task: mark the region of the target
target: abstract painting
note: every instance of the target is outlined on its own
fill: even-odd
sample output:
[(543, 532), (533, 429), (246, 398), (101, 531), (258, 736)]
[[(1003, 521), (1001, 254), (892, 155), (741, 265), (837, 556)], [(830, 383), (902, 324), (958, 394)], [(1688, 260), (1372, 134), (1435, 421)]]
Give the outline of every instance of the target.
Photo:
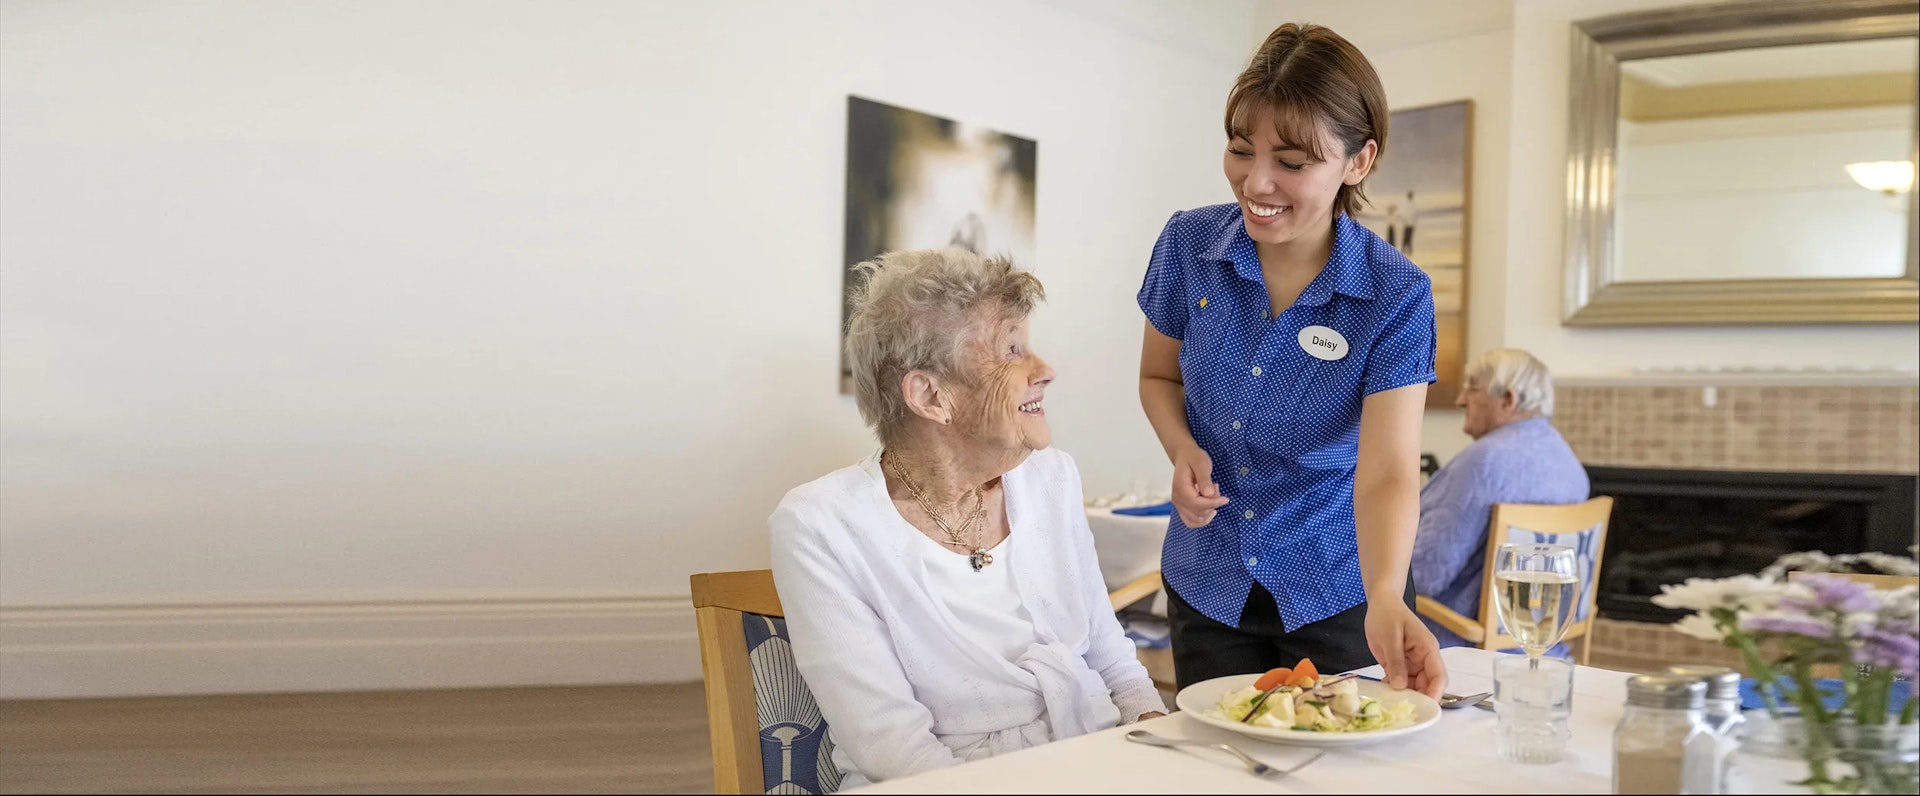
[(1467, 278), (1468, 270), (1472, 105), (1470, 99), (1391, 112), (1387, 148), (1366, 184), (1370, 203), (1355, 218), (1397, 248), (1432, 278), (1436, 317), (1438, 382), (1428, 390), (1428, 406), (1452, 406), (1462, 384), (1467, 338)]
[[(1035, 248), (1035, 201), (1037, 178), (1037, 141), (850, 95), (848, 109), (846, 204), (841, 326), (842, 342), (859, 274), (853, 267), (888, 251), (958, 246), (983, 254), (1009, 256), (1018, 267), (1032, 268)], [(843, 346), (840, 358), (841, 393), (851, 393), (850, 375)]]

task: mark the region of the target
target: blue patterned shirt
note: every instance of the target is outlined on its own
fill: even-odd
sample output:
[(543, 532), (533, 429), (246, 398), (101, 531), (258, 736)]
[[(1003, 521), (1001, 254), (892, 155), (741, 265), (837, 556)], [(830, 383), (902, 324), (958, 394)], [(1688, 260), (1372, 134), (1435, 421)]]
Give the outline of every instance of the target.
[(1238, 204), (1221, 204), (1173, 214), (1157, 242), (1137, 301), (1149, 322), (1163, 334), (1182, 341), (1180, 360), (1187, 418), (1194, 438), (1213, 460), (1213, 478), (1230, 501), (1205, 528), (1188, 529), (1174, 513), (1163, 548), (1162, 569), (1166, 581), (1185, 601), (1213, 620), (1236, 626), (1255, 580), (1274, 595), (1285, 627), (1294, 629), (1332, 616), (1366, 601), (1357, 552), (1353, 495), (1361, 405), (1365, 395), (1435, 380), (1435, 318), (1430, 279), (1394, 248), (1345, 215), (1338, 216), (1329, 262), (1292, 305), (1274, 319), (1254, 244), (1245, 232)]
[[(1469, 619), (1477, 619), (1484, 576), (1491, 513), (1494, 503), (1570, 504), (1588, 499), (1590, 486), (1584, 466), (1547, 418), (1531, 418), (1510, 423), (1491, 431), (1454, 456), (1436, 472), (1421, 491), (1420, 522), (1413, 555), (1413, 577), (1417, 592), (1434, 598)], [(1443, 647), (1470, 645), (1463, 638), (1432, 621), (1426, 622)]]

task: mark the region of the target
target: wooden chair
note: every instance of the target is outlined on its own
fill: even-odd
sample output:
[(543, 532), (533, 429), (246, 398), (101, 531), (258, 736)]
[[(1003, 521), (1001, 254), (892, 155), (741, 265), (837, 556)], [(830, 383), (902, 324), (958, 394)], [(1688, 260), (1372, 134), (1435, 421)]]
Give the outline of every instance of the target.
[[(769, 569), (695, 574), (689, 578), (701, 652), (715, 781), (715, 793), (767, 793), (761, 741), (761, 701), (748, 644), (749, 620), (784, 619), (784, 613)], [(1154, 595), (1161, 586), (1157, 570), (1128, 583), (1108, 595), (1115, 612)], [(795, 760), (790, 752), (781, 758), (786, 765), (804, 765), (812, 761)], [(1171, 675), (1164, 686), (1155, 674), (1156, 685), (1171, 688)], [(758, 680), (770, 679), (764, 672)], [(766, 628), (775, 624), (765, 620)]]
[(785, 617), (769, 570), (698, 573), (689, 578), (701, 653), (714, 770), (715, 794), (765, 793), (756, 692), (744, 625), (747, 616)]
[(1499, 546), (1511, 542), (1540, 542), (1566, 545), (1576, 549), (1580, 576), (1575, 617), (1562, 641), (1578, 645), (1575, 661), (1585, 666), (1590, 659), (1598, 580), (1614, 498), (1602, 496), (1581, 503), (1562, 505), (1503, 503), (1494, 505), (1487, 538), (1483, 580), (1477, 618), (1468, 618), (1427, 595), (1416, 596), (1416, 612), (1484, 649), (1515, 649), (1519, 643), (1502, 632), (1493, 595), (1495, 562)]

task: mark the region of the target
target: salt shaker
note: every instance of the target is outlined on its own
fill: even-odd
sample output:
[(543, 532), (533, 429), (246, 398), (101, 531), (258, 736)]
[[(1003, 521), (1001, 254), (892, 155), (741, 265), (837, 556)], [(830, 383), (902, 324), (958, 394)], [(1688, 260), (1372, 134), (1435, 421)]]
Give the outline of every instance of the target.
[(1713, 769), (1712, 793), (1730, 793), (1728, 786), (1734, 776), (1732, 769), (1745, 719), (1741, 709), (1740, 686), (1742, 678), (1740, 673), (1730, 668), (1706, 665), (1675, 665), (1667, 668), (1667, 673), (1701, 680), (1706, 683), (1704, 718), (1714, 737), (1715, 761)]
[(1698, 678), (1668, 674), (1636, 675), (1627, 681), (1627, 704), (1614, 734), (1613, 794), (1713, 794), (1715, 738), (1704, 717), (1706, 683)]

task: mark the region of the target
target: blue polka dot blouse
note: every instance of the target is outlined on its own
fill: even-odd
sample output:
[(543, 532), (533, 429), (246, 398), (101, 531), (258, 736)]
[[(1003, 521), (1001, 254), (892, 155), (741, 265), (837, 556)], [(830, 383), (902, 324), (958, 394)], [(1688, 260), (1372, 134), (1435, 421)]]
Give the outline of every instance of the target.
[(1246, 234), (1237, 203), (1174, 213), (1156, 243), (1137, 301), (1149, 322), (1162, 333), (1182, 341), (1180, 363), (1191, 433), (1213, 461), (1213, 478), (1230, 501), (1205, 528), (1188, 529), (1175, 512), (1163, 547), (1162, 570), (1167, 582), (1186, 602), (1214, 620), (1235, 626), (1255, 580), (1275, 596), (1280, 615), (1289, 631), (1364, 603), (1355, 529), (1353, 493), (1362, 398), (1372, 393), (1435, 380), (1436, 333), (1430, 278), (1385, 241), (1344, 215), (1338, 216), (1330, 261), (1293, 304), (1274, 319), (1253, 241)]

